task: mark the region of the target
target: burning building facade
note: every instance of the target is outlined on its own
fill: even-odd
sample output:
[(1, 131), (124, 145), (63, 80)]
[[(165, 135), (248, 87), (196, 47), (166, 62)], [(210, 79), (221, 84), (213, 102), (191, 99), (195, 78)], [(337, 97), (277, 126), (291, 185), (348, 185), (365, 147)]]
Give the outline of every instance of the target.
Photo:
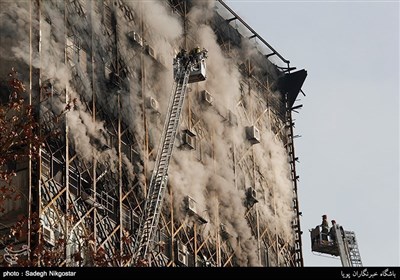
[[(197, 46), (208, 49), (207, 80), (189, 85), (169, 167), (167, 190), (156, 233), (144, 265), (153, 266), (303, 266), (296, 174), (292, 111), (299, 107), (295, 102), (306, 75), (304, 70), (294, 72), (288, 61), (275, 50), (222, 1), (185, 1), (179, 0), (157, 1), (91, 1), (87, 0), (46, 1), (1, 2), (1, 59), (4, 65), (15, 65), (27, 82), (30, 99), (36, 105), (41, 134), (56, 129), (61, 131), (60, 137), (47, 139), (41, 148), (39, 160), (18, 165), (15, 181), (24, 195), (21, 201), (7, 203), (2, 217), (4, 231), (18, 214), (37, 215), (40, 219), (40, 229), (28, 227), (27, 237), (20, 243), (34, 249), (41, 241), (48, 250), (62, 250), (65, 257), (57, 265), (66, 266), (96, 265), (92, 256), (102, 254), (110, 266), (135, 266), (135, 245), (151, 174), (153, 169), (173, 82), (172, 60), (181, 49), (191, 49)], [(2, 66), (1, 75), (9, 70)], [(35, 229), (40, 234), (30, 235)]]

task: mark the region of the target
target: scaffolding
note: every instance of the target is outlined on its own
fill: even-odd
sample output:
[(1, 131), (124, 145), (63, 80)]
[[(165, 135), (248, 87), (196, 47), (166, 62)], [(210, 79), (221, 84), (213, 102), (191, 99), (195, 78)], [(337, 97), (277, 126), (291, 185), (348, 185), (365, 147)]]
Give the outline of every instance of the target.
[[(41, 152), (39, 161), (28, 164), (29, 214), (37, 212), (41, 220), (40, 235), (29, 235), (27, 245), (32, 249), (43, 238), (49, 248), (54, 247), (57, 239), (65, 239), (64, 249), (66, 257), (56, 265), (63, 266), (101, 265), (93, 256), (102, 253), (109, 266), (134, 266), (134, 244), (138, 241), (137, 231), (144, 207), (151, 173), (157, 153), (158, 137), (161, 133), (165, 110), (162, 83), (157, 83), (169, 75), (172, 68), (173, 46), (180, 46), (187, 49), (201, 43), (193, 33), (197, 24), (189, 12), (196, 7), (195, 1), (172, 0), (156, 2), (183, 25), (182, 37), (176, 42), (159, 41), (161, 35), (146, 19), (146, 4), (133, 5), (131, 1), (94, 1), (72, 0), (50, 4), (37, 0), (28, 4), (32, 20), (30, 43), (33, 56), (42, 57), (44, 44), (49, 44), (53, 37), (44, 38), (40, 30), (49, 27), (51, 32), (66, 39), (58, 43), (64, 56), (63, 63), (70, 71), (70, 81), (51, 82), (45, 72), (30, 65), (30, 93), (50, 91), (50, 99), (40, 106), (41, 131), (49, 131), (58, 112), (55, 104), (71, 104), (73, 97), (80, 100), (77, 109), (66, 113), (64, 119), (57, 124), (63, 133), (59, 138), (47, 140)], [(220, 202), (212, 211), (207, 203), (191, 196), (176, 185), (179, 179), (171, 180), (166, 190), (167, 194), (159, 220), (147, 266), (236, 266), (245, 265), (268, 266), (303, 266), (299, 203), (297, 195), (298, 180), (294, 142), (294, 120), (291, 115), (302, 105), (294, 105), (306, 75), (304, 69), (300, 79), (296, 78), (295, 68), (221, 0), (215, 3), (213, 15), (202, 20), (202, 24), (212, 29), (225, 59), (230, 61), (240, 75), (240, 96), (233, 107), (225, 104), (211, 86), (191, 85), (184, 105), (178, 134), (175, 142), (180, 152), (172, 160), (177, 169), (182, 156), (194, 163), (207, 166), (212, 174), (219, 174), (217, 144), (221, 133), (210, 125), (210, 116), (229, 131), (243, 130), (242, 142), (229, 140), (223, 152), (231, 162), (227, 163), (231, 176), (229, 181), (235, 193), (242, 194), (243, 218), (251, 234), (251, 240), (244, 240), (231, 224), (219, 215), (227, 206)], [(289, 236), (275, 224), (281, 216), (279, 184), (274, 185), (260, 165), (258, 153), (263, 142), (262, 135), (273, 135), (267, 140), (277, 142), (283, 148), (289, 186), (290, 202)], [(256, 259), (252, 260), (240, 257), (244, 242), (251, 242), (256, 248)], [(244, 58), (238, 50), (248, 43), (252, 46), (256, 42), (257, 55)], [(86, 123), (96, 124), (95, 128), (85, 130), (82, 136), (76, 131)], [(216, 191), (208, 185), (216, 182), (203, 182), (208, 194)], [(210, 76), (214, 76), (216, 67), (211, 67)]]

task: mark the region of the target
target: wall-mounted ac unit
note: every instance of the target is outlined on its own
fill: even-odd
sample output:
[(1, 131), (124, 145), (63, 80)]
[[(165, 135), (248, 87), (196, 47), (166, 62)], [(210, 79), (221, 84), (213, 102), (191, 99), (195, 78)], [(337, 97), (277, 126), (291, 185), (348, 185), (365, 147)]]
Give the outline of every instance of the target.
[(195, 149), (196, 147), (196, 135), (192, 132), (188, 130), (185, 130), (183, 134), (183, 144), (187, 147), (191, 149)]
[(188, 251), (187, 246), (183, 244), (180, 240), (177, 240), (176, 243), (175, 257), (177, 263), (184, 266), (188, 266)]
[(220, 225), (220, 233), (221, 237), (224, 237), (222, 238), (227, 239), (232, 236), (228, 231), (226, 225), (222, 223)]
[(261, 143), (260, 142), (260, 136), (261, 138), (260, 132), (258, 128), (254, 126), (249, 126), (251, 127), (246, 127), (246, 129), (247, 139), (253, 144)]
[(214, 97), (211, 94), (211, 93), (206, 90), (203, 90), (201, 94), (202, 94), (202, 98), (205, 104), (210, 105), (212, 105), (214, 101)]
[(110, 78), (112, 72), (111, 65), (105, 65), (104, 70), (104, 77), (108, 79)]
[(194, 199), (189, 196), (186, 197), (186, 202), (187, 210), (193, 213), (197, 213), (196, 207), (196, 203)]
[(129, 79), (130, 76), (134, 74), (134, 70), (129, 66), (126, 66), (125, 69), (125, 76)]
[(258, 202), (257, 197), (257, 192), (255, 188), (253, 187), (249, 187), (247, 190), (247, 195), (248, 201), (252, 204), (256, 203)]
[(154, 49), (149, 45), (146, 46), (146, 51), (148, 55), (152, 57), (154, 59), (156, 59), (156, 54)]
[(222, 223), (221, 222), (220, 227), (221, 232), (227, 232), (226, 225)]
[(151, 97), (149, 97), (148, 102), (148, 108), (155, 110), (153, 111), (158, 111), (159, 106), (158, 102), (155, 98)]
[(233, 126), (237, 126), (238, 125), (238, 121), (237, 117), (232, 111), (228, 110), (227, 116), (227, 120), (229, 124), (229, 125)]
[(52, 246), (55, 246), (55, 236), (54, 232), (50, 227), (43, 225), (42, 228), (43, 240), (44, 238), (45, 242)]
[(137, 45), (138, 46), (142, 47), (143, 45), (143, 40), (140, 35), (136, 32), (134, 31), (132, 31), (128, 33), (128, 37), (130, 38), (131, 42)]
[(109, 82), (110, 86), (121, 89), (122, 88), (123, 80), (121, 76), (114, 72), (111, 72), (109, 75)]
[(161, 65), (165, 67), (167, 66), (165, 57), (163, 55), (159, 54), (158, 56), (157, 54), (157, 60)]
[(182, 265), (183, 266), (188, 266), (188, 259), (187, 254), (181, 253), (183, 252), (178, 252), (177, 255), (177, 260), (178, 264)]
[(187, 246), (182, 243), (182, 242), (178, 240), (176, 241), (177, 245), (177, 251), (183, 253), (183, 254), (187, 254), (188, 250), (187, 251)]
[(70, 62), (71, 66), (75, 66), (74, 59), (75, 61), (76, 53), (76, 45), (75, 47), (73, 40), (70, 38), (72, 37), (67, 37), (66, 40), (65, 44), (66, 48), (65, 47), (66, 53), (66, 57), (69, 62)]

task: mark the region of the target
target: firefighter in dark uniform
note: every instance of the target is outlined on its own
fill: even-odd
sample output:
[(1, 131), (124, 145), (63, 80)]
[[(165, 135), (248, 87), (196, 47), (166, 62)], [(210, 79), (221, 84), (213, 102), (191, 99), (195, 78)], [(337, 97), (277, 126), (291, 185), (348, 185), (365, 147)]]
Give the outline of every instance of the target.
[(189, 54), (189, 59), (192, 64), (198, 64), (199, 62), (199, 57), (201, 53), (201, 50), (199, 46), (197, 46), (197, 47), (191, 50)]
[(327, 215), (322, 215), (322, 219), (321, 228), (322, 228), (321, 233), (322, 240), (328, 241), (329, 227), (328, 221), (327, 219)]
[(336, 242), (336, 237), (335, 230), (336, 222), (337, 221), (333, 220), (330, 222), (332, 223), (332, 227), (330, 228), (329, 235), (331, 241)]

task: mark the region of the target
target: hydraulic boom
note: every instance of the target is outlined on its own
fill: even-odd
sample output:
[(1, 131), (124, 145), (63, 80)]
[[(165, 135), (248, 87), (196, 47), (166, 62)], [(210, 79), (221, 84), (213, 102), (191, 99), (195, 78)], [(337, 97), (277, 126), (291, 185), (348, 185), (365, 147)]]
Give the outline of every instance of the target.
[(188, 83), (201, 81), (206, 79), (205, 71), (206, 69), (205, 59), (207, 58), (207, 50), (198, 48), (194, 48), (188, 55), (184, 49), (174, 59), (174, 84), (172, 93), (169, 103), (160, 143), (158, 149), (156, 159), (149, 186), (146, 199), (141, 218), (137, 238), (135, 245), (135, 256), (134, 263), (136, 264), (141, 261), (145, 261), (149, 252), (154, 235), (157, 229), (168, 178), (168, 168), (173, 149), (187, 87)]

